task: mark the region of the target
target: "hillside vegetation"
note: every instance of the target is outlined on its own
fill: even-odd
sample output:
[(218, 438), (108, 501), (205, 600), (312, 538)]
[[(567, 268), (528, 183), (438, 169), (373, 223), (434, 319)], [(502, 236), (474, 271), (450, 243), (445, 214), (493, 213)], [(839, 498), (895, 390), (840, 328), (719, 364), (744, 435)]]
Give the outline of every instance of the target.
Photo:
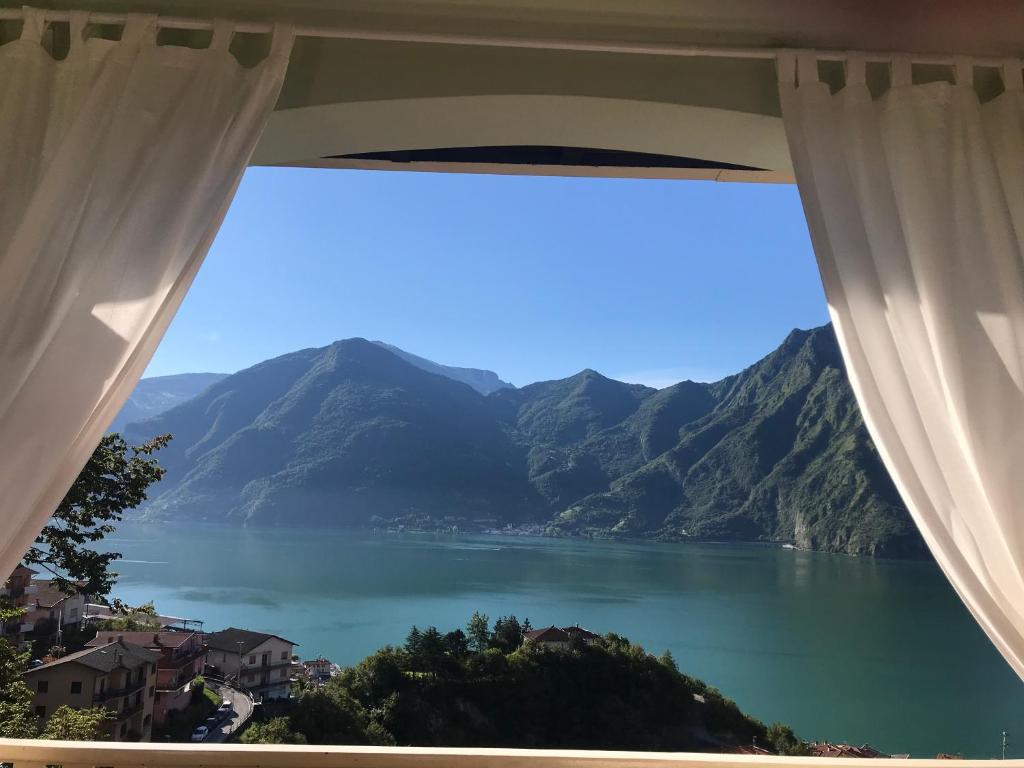
[(458, 629), (443, 634), (433, 626), (421, 631), (414, 626), (404, 646), (383, 648), (318, 688), (302, 688), (278, 718), (251, 727), (241, 739), (249, 743), (374, 744), (473, 747), (572, 748), (615, 750), (726, 751), (754, 743), (785, 753), (802, 754), (804, 746), (787, 726), (768, 726), (742, 713), (734, 703), (701, 681), (681, 673), (669, 653), (657, 658), (613, 633), (587, 644), (579, 640), (566, 648), (552, 648), (522, 640), (522, 626), (515, 617), (500, 618), (491, 630), (486, 616), (475, 614), (464, 632)]
[(510, 526), (556, 535), (771, 542), (852, 554), (918, 557), (926, 551), (868, 436), (848, 384), (832, 330), (829, 326), (791, 333), (777, 350), (742, 372), (715, 383), (683, 382), (661, 390), (615, 381), (589, 369), (565, 379), (514, 388), (504, 385), (483, 394), (465, 381), (487, 388), (501, 381), (456, 369), (458, 381), (423, 359), (357, 338), (274, 358), (216, 382), (194, 398), (148, 420), (128, 425), (129, 440), (171, 432), (176, 438), (161, 458), (169, 472), (144, 512), (148, 517), (282, 525), (480, 530)]

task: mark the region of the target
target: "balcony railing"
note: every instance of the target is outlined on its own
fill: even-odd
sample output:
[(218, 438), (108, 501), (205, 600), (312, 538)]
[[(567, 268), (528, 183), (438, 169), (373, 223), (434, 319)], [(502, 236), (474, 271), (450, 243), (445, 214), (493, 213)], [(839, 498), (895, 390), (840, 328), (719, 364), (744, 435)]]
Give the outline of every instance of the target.
[(199, 648), (179, 657), (170, 657), (172, 658), (163, 657), (158, 664), (158, 668), (163, 669), (178, 669), (189, 663), (193, 662), (198, 658), (206, 654), (207, 650), (207, 646), (200, 646)]
[[(227, 768), (855, 768), (988, 768), (993, 762), (983, 760), (875, 759), (867, 764), (861, 759), (735, 755), (723, 754), (457, 748), (328, 746), (168, 744), (76, 742), (0, 739), (0, 761), (12, 764), (14, 768), (41, 768), (45, 766), (131, 768), (139, 766), (160, 766), (164, 768), (199, 768), (205, 766), (223, 766)], [(999, 762), (999, 768), (1024, 768), (1023, 760), (1008, 760)]]
[(270, 662), (266, 664), (256, 663), (258, 664), (244, 664), (242, 667), (242, 674), (254, 673), (266, 670), (274, 670), (279, 668), (291, 666), (293, 662), (290, 660), (282, 661)]
[(94, 702), (102, 702), (114, 698), (128, 695), (145, 687), (146, 683), (145, 677), (143, 680), (135, 682), (121, 688), (109, 688), (94, 694), (93, 698)]
[(140, 712), (145, 708), (145, 701), (139, 701), (141, 702), (116, 710), (109, 710), (113, 713), (112, 722), (118, 722), (131, 717)]

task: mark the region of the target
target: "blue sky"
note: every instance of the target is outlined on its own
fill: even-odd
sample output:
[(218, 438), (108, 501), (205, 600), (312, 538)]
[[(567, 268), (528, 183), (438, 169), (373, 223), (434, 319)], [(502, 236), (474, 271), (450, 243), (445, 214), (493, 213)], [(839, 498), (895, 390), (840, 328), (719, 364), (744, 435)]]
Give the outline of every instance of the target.
[(492, 369), (516, 385), (567, 376), (589, 367), (615, 378), (662, 386), (684, 379), (714, 380), (742, 369), (773, 349), (793, 327), (809, 328), (827, 322), (827, 311), (796, 190), (793, 186), (645, 180), (543, 178), (301, 169), (254, 168), (247, 171), (233, 205), (199, 275), (147, 371), (147, 376), (196, 371), (232, 372), (277, 355), (354, 336), (383, 340), (441, 363)]

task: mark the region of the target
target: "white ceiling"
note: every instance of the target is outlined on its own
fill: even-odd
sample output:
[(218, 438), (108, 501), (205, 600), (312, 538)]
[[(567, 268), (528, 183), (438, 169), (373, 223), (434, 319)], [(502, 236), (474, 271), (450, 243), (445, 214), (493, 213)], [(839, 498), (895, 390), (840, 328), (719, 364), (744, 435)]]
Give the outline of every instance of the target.
[[(56, 8), (84, 8), (109, 11), (143, 10), (170, 15), (278, 20), (317, 25), (472, 34), (562, 37), (584, 40), (613, 40), (730, 46), (889, 50), (1000, 56), (1024, 54), (1024, 3), (1011, 0), (48, 0), (40, 5)], [(20, 7), (20, 0), (0, 0), (0, 6)]]

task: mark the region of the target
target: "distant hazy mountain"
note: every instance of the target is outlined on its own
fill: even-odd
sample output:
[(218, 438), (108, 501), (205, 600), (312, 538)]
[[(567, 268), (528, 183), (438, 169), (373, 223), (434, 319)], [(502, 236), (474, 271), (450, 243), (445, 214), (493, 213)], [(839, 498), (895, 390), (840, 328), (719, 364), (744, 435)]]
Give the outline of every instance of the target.
[(139, 381), (132, 394), (109, 428), (110, 432), (121, 432), (129, 422), (137, 421), (155, 416), (197, 395), (212, 384), (226, 377), (229, 374), (213, 373), (186, 373), (174, 375), (146, 378)]
[(611, 380), (589, 369), (566, 379), (481, 393), (470, 385), (436, 373), (381, 344), (354, 339), (278, 357), (218, 381), (198, 396), (127, 430), (134, 440), (169, 431), (176, 438), (160, 456), (169, 471), (144, 513), (158, 518), (249, 521), (264, 524), (481, 528), (526, 523), (555, 535), (762, 541), (857, 554), (919, 556), (925, 549), (867, 435), (847, 382), (831, 327), (793, 332), (776, 351), (741, 373), (710, 385), (686, 381), (661, 390)]
[(500, 389), (512, 388), (513, 385), (500, 379), (495, 372), (487, 370), (457, 367), (442, 365), (405, 351), (397, 347), (381, 341), (374, 341), (373, 343), (386, 349), (415, 366), (423, 370), (441, 375), (467, 384), (483, 395), (487, 395)]

